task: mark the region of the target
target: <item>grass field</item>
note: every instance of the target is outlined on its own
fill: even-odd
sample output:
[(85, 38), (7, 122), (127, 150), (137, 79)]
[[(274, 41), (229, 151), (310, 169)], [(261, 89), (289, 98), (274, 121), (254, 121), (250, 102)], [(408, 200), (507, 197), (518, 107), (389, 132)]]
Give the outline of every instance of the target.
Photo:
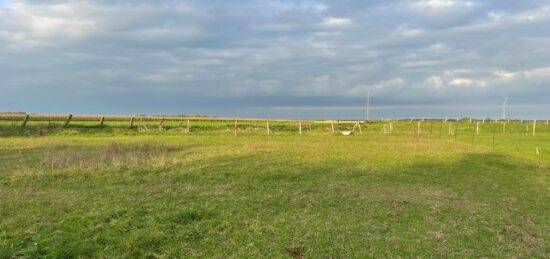
[[(11, 122), (1, 122), (0, 128), (0, 258), (21, 257), (264, 257), (325, 258), (358, 257), (466, 257), (549, 258), (550, 252), (550, 127), (541, 123), (533, 137), (525, 124), (509, 124), (505, 135), (500, 124), (483, 124), (477, 136), (473, 123), (453, 124), (450, 136), (447, 123), (424, 123), (419, 135), (416, 122), (395, 124), (394, 134), (381, 134), (383, 123), (364, 125), (363, 133), (347, 137), (332, 133), (329, 125), (304, 125), (303, 135), (297, 135), (297, 125), (272, 124), (272, 134), (267, 136), (263, 124), (242, 125), (235, 137), (232, 123), (209, 124), (204, 122), (194, 124), (191, 133), (181, 133), (173, 123), (163, 130), (141, 131), (108, 125), (102, 128), (92, 125), (65, 128), (59, 125), (48, 126), (33, 124), (24, 129)], [(351, 127), (337, 124), (338, 129)]]

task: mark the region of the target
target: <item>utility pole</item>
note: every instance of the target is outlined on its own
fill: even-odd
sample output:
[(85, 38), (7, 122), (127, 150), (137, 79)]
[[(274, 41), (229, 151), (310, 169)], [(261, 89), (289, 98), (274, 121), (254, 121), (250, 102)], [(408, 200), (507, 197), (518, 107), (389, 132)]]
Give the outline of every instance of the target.
[(371, 93), (369, 88), (367, 98), (367, 105), (366, 116), (367, 114), (366, 119), (368, 121), (370, 121), (370, 97)]
[(508, 100), (508, 98), (505, 98), (503, 102), (503, 108), (502, 106), (503, 112), (503, 120), (507, 119), (506, 118), (506, 107)]

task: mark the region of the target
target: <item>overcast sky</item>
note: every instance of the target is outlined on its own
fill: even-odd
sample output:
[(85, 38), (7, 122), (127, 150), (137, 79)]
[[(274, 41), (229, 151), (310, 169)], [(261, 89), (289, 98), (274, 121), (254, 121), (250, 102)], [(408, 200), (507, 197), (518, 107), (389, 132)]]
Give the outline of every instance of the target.
[(550, 114), (550, 1), (522, 0), (467, 1), (463, 0), (356, 0), (323, 1), (319, 0), (167, 1), (112, 0), (90, 1), (30, 1), (0, 0), (0, 111), (20, 111), (42, 113), (111, 114), (205, 114), (213, 116), (310, 118), (364, 118), (367, 90), (372, 92), (372, 117), (500, 117), (503, 98), (509, 98), (511, 117), (548, 119)]

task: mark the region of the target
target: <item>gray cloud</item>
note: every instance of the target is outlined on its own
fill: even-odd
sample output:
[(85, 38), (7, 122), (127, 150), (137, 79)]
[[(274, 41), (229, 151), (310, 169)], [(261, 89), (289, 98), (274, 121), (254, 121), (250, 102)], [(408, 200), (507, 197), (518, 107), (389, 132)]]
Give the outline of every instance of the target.
[(503, 98), (510, 97), (512, 115), (528, 118), (545, 118), (550, 96), (550, 48), (550, 30), (547, 25), (550, 20), (550, 5), (545, 1), (404, 0), (400, 1), (295, 1), (281, 0), (259, 1), (96, 1), (5, 1), (0, 1), (0, 110), (39, 112), (110, 113), (204, 113), (221, 116), (289, 117), (325, 118), (338, 117), (362, 117), (366, 93), (371, 88), (376, 117), (413, 117), (498, 116), (498, 106)]

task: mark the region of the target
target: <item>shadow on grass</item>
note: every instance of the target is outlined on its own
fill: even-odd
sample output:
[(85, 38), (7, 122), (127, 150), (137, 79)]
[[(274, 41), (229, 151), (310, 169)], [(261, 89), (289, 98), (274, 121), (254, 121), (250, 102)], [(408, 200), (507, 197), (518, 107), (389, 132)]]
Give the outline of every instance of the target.
[[(365, 170), (361, 162), (349, 162), (346, 166), (330, 164), (330, 159), (321, 164), (312, 164), (300, 161), (283, 168), (269, 153), (256, 156), (226, 157), (215, 161), (212, 166), (202, 171), (173, 177), (200, 184), (198, 174), (207, 178), (211, 184), (223, 183), (230, 186), (226, 196), (210, 198), (236, 202), (238, 211), (227, 208), (221, 210), (238, 217), (234, 224), (243, 224), (251, 218), (238, 218), (243, 214), (256, 219), (262, 227), (258, 230), (251, 226), (236, 231), (236, 236), (246, 235), (252, 232), (257, 234), (254, 239), (245, 238), (242, 242), (251, 242), (269, 251), (276, 245), (275, 254), (297, 246), (304, 256), (406, 256), (435, 257), (452, 255), (458, 257), (505, 257), (512, 256), (527, 257), (548, 255), (550, 226), (549, 175), (533, 164), (524, 162), (510, 156), (493, 153), (462, 154), (454, 163), (420, 162), (409, 166), (379, 170)], [(274, 244), (269, 242), (268, 236), (276, 236)], [(256, 250), (248, 250), (251, 254), (260, 252)], [(191, 174), (198, 177), (188, 178)]]

